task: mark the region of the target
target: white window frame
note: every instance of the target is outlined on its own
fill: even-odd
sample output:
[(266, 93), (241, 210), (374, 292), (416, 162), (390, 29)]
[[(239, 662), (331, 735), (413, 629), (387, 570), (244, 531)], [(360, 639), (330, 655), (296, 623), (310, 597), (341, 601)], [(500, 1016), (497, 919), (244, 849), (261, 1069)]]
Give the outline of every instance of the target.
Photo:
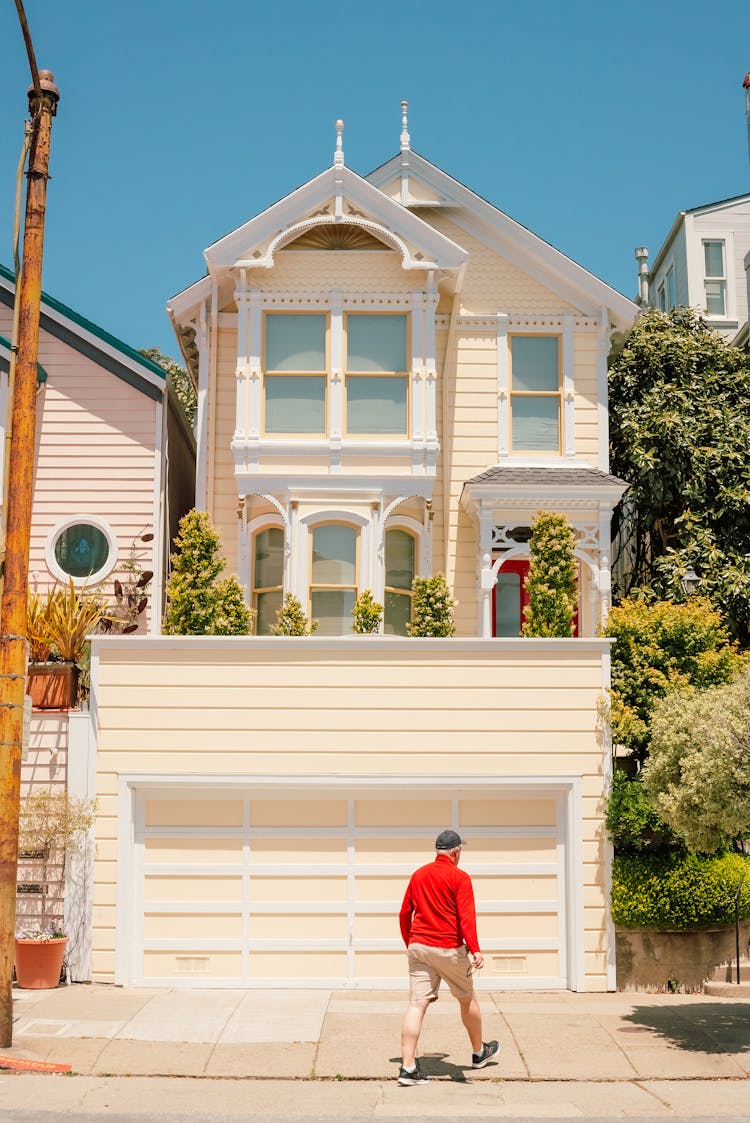
[[(691, 302), (705, 309), (705, 284), (706, 280), (705, 269), (705, 255), (704, 246), (706, 242), (722, 242), (724, 247), (725, 315), (704, 313), (709, 322), (722, 326), (730, 326), (737, 321), (737, 311), (735, 281), (735, 256), (734, 235), (732, 231), (697, 227), (694, 245), (697, 258), (697, 298)], [(722, 278), (707, 278), (720, 280)]]
[[(57, 523), (50, 532), (45, 543), (45, 562), (50, 573), (60, 582), (67, 585), (72, 578), (75, 588), (91, 587), (98, 584), (107, 578), (117, 566), (119, 548), (117, 537), (108, 522), (99, 516), (80, 512)], [(58, 563), (55, 557), (55, 549), (58, 539), (64, 531), (77, 524), (84, 524), (93, 526), (104, 534), (108, 542), (109, 551), (106, 563), (98, 570), (84, 578), (77, 578), (65, 572)]]

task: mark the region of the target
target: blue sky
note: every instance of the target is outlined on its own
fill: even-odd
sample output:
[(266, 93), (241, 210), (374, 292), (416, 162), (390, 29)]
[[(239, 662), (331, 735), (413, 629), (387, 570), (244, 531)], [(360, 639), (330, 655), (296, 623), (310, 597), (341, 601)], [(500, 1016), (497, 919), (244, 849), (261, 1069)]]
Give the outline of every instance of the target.
[[(750, 3), (727, 0), (718, 9), (693, 0), (660, 0), (646, 9), (616, 0), (522, 4), (499, 0), (358, 3), (249, 0), (127, 0), (25, 0), (39, 66), (52, 70), (62, 95), (53, 131), (43, 283), (47, 291), (135, 347), (157, 346), (176, 355), (176, 345), (164, 310), (167, 298), (205, 274), (202, 249), (332, 163), (335, 118), (345, 118), (345, 162), (364, 174), (398, 152), (401, 98), (408, 99), (412, 147), (628, 296), (635, 294), (634, 246), (646, 243), (654, 255), (680, 209), (750, 191), (742, 80), (750, 65)], [(13, 0), (3, 0), (0, 9), (0, 262), (10, 265), (15, 172), (22, 139), (29, 72)]]

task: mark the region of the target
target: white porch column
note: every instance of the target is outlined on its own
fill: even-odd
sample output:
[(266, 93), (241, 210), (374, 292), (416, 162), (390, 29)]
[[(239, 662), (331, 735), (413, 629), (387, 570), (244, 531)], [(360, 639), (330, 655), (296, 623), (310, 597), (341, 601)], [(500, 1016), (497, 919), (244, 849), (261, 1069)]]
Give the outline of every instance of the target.
[(482, 558), (481, 579), (482, 612), (481, 633), (482, 638), (492, 638), (492, 591), (496, 583), (497, 578), (492, 569), (491, 554), (485, 553)]
[(612, 512), (608, 507), (600, 509), (599, 530), (599, 537), (600, 543), (598, 584), (599, 590), (599, 619), (602, 625), (606, 622), (611, 606), (611, 569), (610, 556), (611, 552), (610, 527)]

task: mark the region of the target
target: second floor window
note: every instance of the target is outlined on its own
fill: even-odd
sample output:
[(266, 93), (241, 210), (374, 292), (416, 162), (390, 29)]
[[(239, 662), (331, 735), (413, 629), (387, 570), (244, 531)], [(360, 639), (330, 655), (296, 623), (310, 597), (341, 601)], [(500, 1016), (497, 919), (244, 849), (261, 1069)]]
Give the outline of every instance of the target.
[(354, 527), (341, 523), (318, 524), (311, 530), (312, 548), (310, 567), (310, 615), (319, 622), (318, 635), (339, 635), (351, 633), (353, 626), (352, 611), (358, 592), (358, 559), (359, 533)]
[(707, 240), (703, 242), (705, 275), (705, 306), (709, 316), (726, 316), (726, 282), (724, 242), (720, 240)]
[(327, 364), (327, 318), (325, 314), (305, 314), (267, 313), (265, 317), (264, 366), (264, 431), (269, 434), (293, 434), (322, 435), (326, 433)]
[(402, 314), (358, 314), (346, 315), (346, 431), (348, 435), (371, 435), (406, 436), (409, 432), (407, 357), (407, 316)]
[(511, 433), (511, 447), (513, 452), (559, 453), (561, 444), (561, 371), (559, 337), (550, 335), (512, 335), (510, 339)]

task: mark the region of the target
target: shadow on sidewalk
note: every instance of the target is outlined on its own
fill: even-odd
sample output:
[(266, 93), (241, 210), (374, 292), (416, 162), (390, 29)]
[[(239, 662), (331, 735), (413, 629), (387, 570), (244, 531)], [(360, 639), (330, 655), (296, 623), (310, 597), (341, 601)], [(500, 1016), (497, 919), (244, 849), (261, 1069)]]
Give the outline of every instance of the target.
[(726, 1052), (731, 1053), (750, 1052), (750, 1003), (735, 1003), (708, 1002), (674, 1007), (662, 1006), (638, 1006), (631, 1013), (623, 1017), (622, 1021), (633, 1023), (632, 1027), (622, 1026), (622, 1033), (635, 1033), (640, 1029), (653, 1031), (666, 1041), (681, 1049), (703, 1052)]
[[(469, 1083), (466, 1076), (466, 1072), (475, 1072), (471, 1064), (459, 1065), (445, 1061), (448, 1054), (444, 1053), (433, 1052), (420, 1054), (419, 1061), (421, 1069), (428, 1078), (448, 1077), (452, 1082), (463, 1083)], [(390, 1057), (390, 1061), (396, 1064), (401, 1064), (402, 1057)], [(485, 1067), (489, 1069), (497, 1065), (499, 1061), (491, 1061)]]

